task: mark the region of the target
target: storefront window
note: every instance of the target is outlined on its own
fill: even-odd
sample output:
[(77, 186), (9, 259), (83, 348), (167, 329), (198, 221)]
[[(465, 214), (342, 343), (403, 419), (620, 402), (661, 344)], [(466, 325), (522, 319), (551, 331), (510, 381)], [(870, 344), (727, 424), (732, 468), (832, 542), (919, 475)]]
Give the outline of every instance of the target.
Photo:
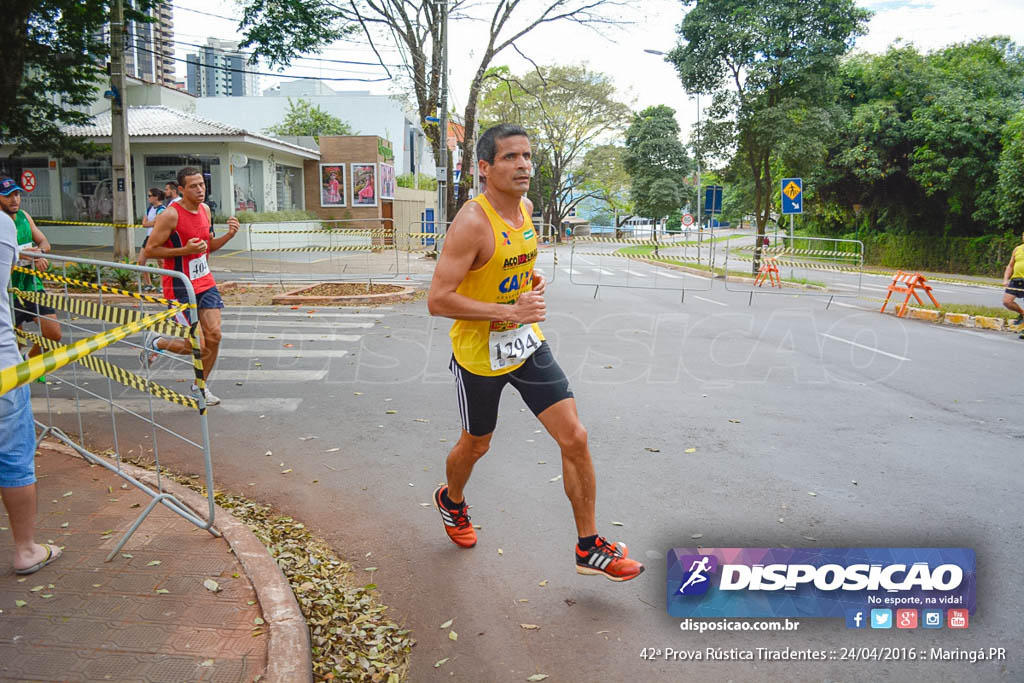
[(91, 220), (107, 222), (111, 221), (113, 216), (112, 171), (110, 159), (64, 160), (61, 166), (61, 203), (64, 217), (71, 220)]
[(216, 175), (214, 171), (219, 169), (220, 158), (216, 156), (145, 156), (145, 171), (147, 187), (158, 187), (162, 189), (166, 182), (177, 182), (177, 171), (186, 166), (192, 166), (200, 168), (206, 182), (206, 202), (214, 214), (218, 213), (220, 209), (217, 191), (214, 181)]
[(302, 170), (295, 167), (290, 167), (278, 164), (276, 175), (276, 186), (278, 210), (290, 210), (301, 209), (303, 204), (301, 180), (302, 176)]
[(253, 212), (262, 210), (263, 198), (263, 162), (258, 160), (249, 160), (246, 166), (234, 168), (234, 211), (238, 212), (247, 211)]

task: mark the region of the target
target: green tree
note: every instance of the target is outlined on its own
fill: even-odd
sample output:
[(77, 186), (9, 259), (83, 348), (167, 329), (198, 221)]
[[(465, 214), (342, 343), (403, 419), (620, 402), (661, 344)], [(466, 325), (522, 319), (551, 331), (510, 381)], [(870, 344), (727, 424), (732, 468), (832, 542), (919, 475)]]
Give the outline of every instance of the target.
[(618, 228), (634, 215), (634, 207), (629, 194), (631, 179), (625, 169), (623, 159), (626, 152), (625, 148), (610, 144), (596, 146), (588, 150), (583, 161), (583, 189), (591, 194), (600, 202), (606, 206), (612, 218), (614, 227)]
[[(242, 46), (254, 49), (253, 60), (264, 56), (272, 65), (287, 66), (294, 57), (306, 52), (317, 52), (331, 43), (352, 24), (361, 26), (372, 46), (374, 39), (394, 40), (404, 55), (404, 73), (406, 84), (412, 92), (420, 120), (436, 116), (441, 102), (442, 48), (444, 39), (442, 7), (446, 7), (451, 22), (473, 22), (483, 40), (479, 44), (453, 46), (453, 58), (466, 59), (469, 54), (479, 60), (471, 80), (462, 117), (465, 135), (461, 158), (462, 169), (472, 166), (478, 104), (486, 73), (495, 57), (538, 27), (557, 22), (571, 22), (584, 25), (613, 25), (622, 23), (601, 13), (604, 7), (619, 4), (610, 0), (546, 0), (539, 5), (526, 3), (522, 0), (499, 0), (494, 3), (474, 3), (469, 0), (452, 0), (445, 5), (439, 2), (409, 2), (405, 0), (370, 0), (347, 2), (340, 0), (243, 0), (243, 18), (238, 29), (245, 36)], [(446, 153), (444, 159), (434, 159), (437, 165), (448, 169), (448, 215), (453, 217), (456, 206), (451, 174), (454, 167)], [(439, 125), (435, 124), (424, 127), (436, 158), (440, 139)], [(473, 174), (463, 173), (460, 182), (459, 203), (468, 200)]]
[(582, 201), (598, 193), (586, 189), (587, 167), (580, 164), (588, 149), (599, 139), (622, 129), (629, 118), (629, 108), (615, 99), (615, 88), (609, 76), (587, 70), (581, 66), (542, 66), (522, 77), (512, 76), (506, 68), (491, 70), (480, 104), (481, 124), (486, 127), (501, 122), (519, 123), (529, 132), (537, 163), (536, 189), (544, 222), (557, 226)]
[(626, 152), (623, 159), (624, 168), (631, 178), (631, 196), (637, 215), (657, 221), (683, 206), (686, 200), (685, 177), (692, 169), (692, 164), (679, 137), (680, 131), (673, 108), (663, 105), (650, 107), (635, 115), (632, 123), (626, 133)]
[(1024, 109), (1008, 122), (1004, 128), (1002, 143), (1003, 147), (998, 166), (998, 186), (1000, 222), (1003, 227), (1020, 233), (1024, 228)]
[[(669, 54), (687, 92), (713, 95), (709, 119), (702, 131), (702, 139), (711, 148), (734, 149), (734, 165), (742, 164), (754, 184), (754, 208), (759, 236), (763, 235), (773, 197), (777, 192), (772, 172), (773, 155), (781, 158), (788, 168), (806, 168), (824, 156), (826, 142), (831, 131), (833, 114), (830, 108), (840, 56), (847, 52), (856, 36), (863, 34), (870, 13), (857, 7), (852, 0), (684, 0), (684, 5), (695, 5), (685, 16), (679, 30), (683, 43)], [(759, 258), (754, 258), (753, 269), (757, 271)]]
[[(57, 156), (90, 150), (90, 146), (61, 132), (61, 126), (87, 124), (91, 117), (79, 109), (92, 104), (100, 84), (107, 80), (105, 68), (111, 49), (104, 35), (104, 28), (109, 20), (111, 3), (103, 0), (11, 0), (4, 4), (3, 20), (0, 24), (0, 43), (3, 47), (3, 67), (0, 74), (0, 141), (15, 145), (14, 155), (29, 150), (52, 153)], [(136, 21), (152, 21), (140, 13), (155, 5), (158, 0), (138, 0), (134, 5), (136, 9), (125, 8), (125, 18)]]
[(334, 116), (308, 101), (301, 98), (294, 102), (288, 97), (288, 109), (282, 122), (266, 129), (267, 133), (280, 136), (313, 136), (319, 145), (319, 135), (356, 135), (349, 124)]

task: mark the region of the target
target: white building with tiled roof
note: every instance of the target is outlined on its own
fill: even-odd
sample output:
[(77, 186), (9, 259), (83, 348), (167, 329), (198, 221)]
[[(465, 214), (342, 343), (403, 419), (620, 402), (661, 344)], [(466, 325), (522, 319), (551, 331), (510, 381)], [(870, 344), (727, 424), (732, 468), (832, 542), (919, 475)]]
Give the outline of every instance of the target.
[[(141, 218), (147, 206), (147, 190), (151, 187), (163, 188), (166, 182), (174, 180), (179, 169), (186, 165), (200, 168), (207, 180), (207, 202), (217, 215), (226, 216), (242, 211), (271, 211), (304, 208), (303, 163), (308, 160), (318, 161), (321, 155), (317, 149), (283, 141), (236, 126), (201, 117), (191, 112), (162, 105), (132, 107), (129, 96), (128, 123), (134, 185), (133, 201), (136, 217)], [(35, 216), (70, 221), (110, 221), (112, 216), (111, 159), (109, 153), (87, 159), (55, 159), (28, 154), (16, 159), (2, 159), (5, 171), (18, 178), (25, 169), (31, 171), (37, 179), (36, 189), (22, 198), (25, 209)], [(64, 128), (67, 134), (103, 145), (111, 144), (111, 111), (97, 111), (89, 124)], [(6, 155), (0, 147), (0, 159)]]

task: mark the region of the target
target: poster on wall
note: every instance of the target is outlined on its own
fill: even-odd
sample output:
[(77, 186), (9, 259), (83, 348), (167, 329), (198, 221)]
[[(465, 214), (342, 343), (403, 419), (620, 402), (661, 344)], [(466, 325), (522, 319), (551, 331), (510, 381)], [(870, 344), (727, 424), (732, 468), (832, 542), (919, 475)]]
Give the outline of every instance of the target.
[(352, 191), (352, 207), (370, 207), (377, 206), (377, 200), (376, 163), (351, 163)]
[(394, 165), (382, 163), (380, 165), (380, 199), (386, 199), (393, 200), (395, 196), (395, 189), (396, 185)]
[(320, 204), (322, 208), (346, 207), (346, 199), (344, 164), (335, 164), (319, 163), (320, 177)]

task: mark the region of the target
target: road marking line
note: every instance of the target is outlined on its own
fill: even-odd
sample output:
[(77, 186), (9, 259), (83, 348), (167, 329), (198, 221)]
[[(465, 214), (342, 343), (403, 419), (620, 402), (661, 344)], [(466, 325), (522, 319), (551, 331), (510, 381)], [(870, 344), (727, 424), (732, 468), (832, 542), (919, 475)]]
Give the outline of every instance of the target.
[(649, 276), (648, 275), (635, 271), (627, 271), (627, 276), (630, 277), (646, 278)]
[(246, 340), (267, 340), (272, 339), (292, 343), (305, 341), (326, 342), (332, 342), (336, 341), (345, 342), (355, 342), (360, 340), (362, 335), (338, 335), (330, 334), (313, 336), (306, 332), (294, 332), (285, 337), (277, 335), (269, 335), (265, 333), (243, 332), (223, 332), (221, 336), (225, 339)]
[(596, 270), (602, 274), (607, 275), (613, 276), (617, 274), (617, 273), (600, 268), (596, 268), (593, 270)]
[(720, 306), (728, 307), (728, 304), (711, 299), (703, 297), (696, 295), (691, 295), (696, 299)]
[[(211, 377), (211, 382), (224, 381), (273, 382), (310, 382), (323, 380), (328, 373), (327, 367), (319, 370), (266, 370), (262, 369), (240, 370), (227, 370), (215, 369)], [(150, 373), (150, 379), (180, 379), (186, 373), (182, 370), (165, 369)]]
[(226, 319), (241, 317), (276, 318), (301, 318), (305, 319), (334, 318), (356, 318), (379, 317), (387, 317), (383, 315), (372, 313), (307, 313), (297, 311), (286, 313), (267, 313), (251, 312), (229, 313), (225, 312), (222, 317)]
[(659, 275), (665, 277), (672, 279), (682, 279), (682, 276), (667, 272), (659, 272)]
[[(297, 355), (304, 359), (342, 358), (350, 352), (345, 349), (306, 349), (299, 347), (288, 349), (278, 348), (268, 349), (248, 347), (242, 348), (229, 348), (221, 347), (218, 354), (218, 359), (231, 358), (256, 359), (277, 358), (294, 359)], [(107, 353), (111, 356), (122, 356), (138, 358), (140, 349), (120, 347), (122, 348), (109, 348), (97, 353), (98, 356)], [(175, 354), (167, 352), (167, 357), (172, 360), (178, 360), (191, 366), (191, 356)], [(145, 371), (134, 371), (145, 377)]]
[(595, 265), (594, 262), (581, 256), (576, 256), (575, 258), (588, 265)]
[[(230, 413), (295, 413), (302, 402), (303, 398), (247, 398), (243, 400), (233, 400), (226, 397), (223, 403), (209, 410), (223, 411)], [(95, 399), (83, 399), (77, 403), (73, 398), (60, 398), (50, 395), (50, 407), (55, 414), (72, 413), (80, 407), (82, 413), (109, 413), (110, 405), (108, 401)], [(142, 415), (148, 414), (150, 404), (148, 398), (115, 398), (116, 404)], [(195, 410), (187, 407), (162, 401), (154, 398), (152, 402), (154, 413), (183, 412), (195, 414)], [(32, 398), (33, 412), (37, 415), (45, 414), (48, 410), (46, 397)]]
[(867, 350), (883, 355), (899, 360), (906, 361), (910, 361), (911, 359), (884, 351), (865, 345), (838, 337), (825, 333), (819, 333), (824, 337), (838, 341), (849, 345)]
[(871, 311), (875, 309), (870, 309), (860, 306), (845, 303), (837, 301), (833, 301), (832, 305), (864, 311)]
[(276, 328), (297, 329), (301, 330), (301, 334), (309, 334), (312, 328), (343, 329), (368, 329), (374, 327), (375, 323), (369, 322), (352, 322), (326, 321), (320, 324), (314, 322), (304, 323), (297, 327), (298, 321), (250, 321), (237, 320), (228, 322), (232, 325), (249, 326), (263, 328)]

